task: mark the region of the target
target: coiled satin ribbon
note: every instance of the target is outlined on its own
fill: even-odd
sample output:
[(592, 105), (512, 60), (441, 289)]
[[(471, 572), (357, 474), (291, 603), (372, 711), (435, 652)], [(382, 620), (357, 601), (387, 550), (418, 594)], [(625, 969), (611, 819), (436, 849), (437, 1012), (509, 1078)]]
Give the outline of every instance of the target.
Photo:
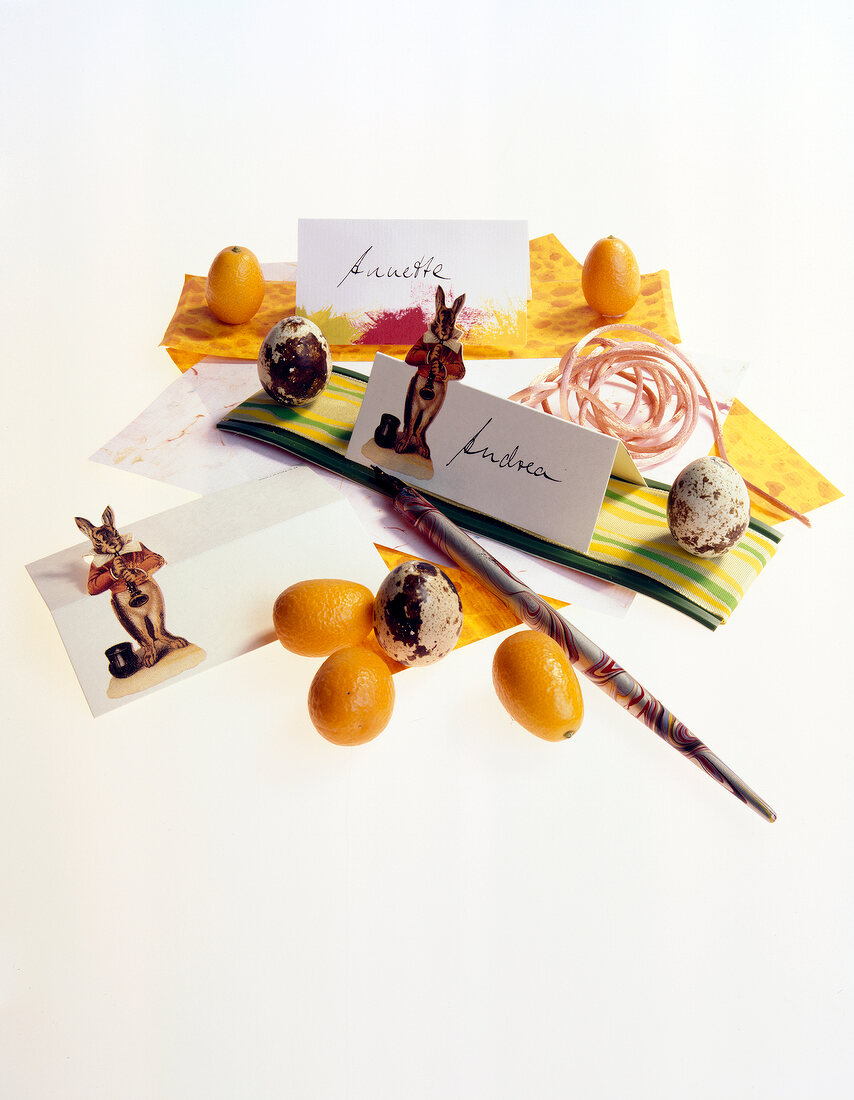
[[(538, 376), (509, 399), (554, 415), (549, 399), (559, 398), (559, 415), (567, 421), (594, 429), (621, 440), (640, 470), (658, 463), (677, 453), (689, 439), (697, 424), (702, 404), (707, 404), (712, 418), (714, 435), (720, 457), (728, 461), (720, 416), (714, 399), (702, 375), (685, 354), (665, 338), (641, 326), (617, 323), (595, 329), (565, 353), (556, 367)], [(599, 393), (607, 383), (617, 381), (634, 388), (630, 407), (624, 412), (607, 403)], [(745, 482), (751, 491), (809, 527), (808, 518), (750, 482)], [(629, 334), (643, 339), (624, 339)]]

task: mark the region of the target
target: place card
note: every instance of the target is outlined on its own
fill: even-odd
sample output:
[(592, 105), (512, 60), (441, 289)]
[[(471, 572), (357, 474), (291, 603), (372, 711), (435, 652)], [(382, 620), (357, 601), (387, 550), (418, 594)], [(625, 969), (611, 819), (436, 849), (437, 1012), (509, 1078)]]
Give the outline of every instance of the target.
[(447, 499), (579, 552), (587, 553), (610, 476), (638, 485), (646, 484), (622, 442), (468, 386), (460, 381), (447, 381), (443, 399), (437, 403), (435, 385), (403, 361), (377, 353), (347, 451), (348, 459), (392, 472), (427, 493)]
[(527, 222), (520, 221), (300, 219), (298, 230), (298, 256), (296, 286), (296, 311), (318, 324), (330, 344), (400, 345), (413, 343), (425, 330), (433, 316), (437, 286), (442, 286), (449, 300), (465, 293), (465, 305), (457, 321), (469, 345), (524, 346), (530, 283), (530, 266)]
[[(311, 577), (344, 575), (375, 590), (388, 572), (350, 504), (337, 488), (306, 466), (298, 466), (258, 481), (231, 487), (133, 523), (131, 535), (116, 508), (115, 526), (124, 539), (125, 566), (154, 560), (153, 578), (139, 572), (127, 587), (127, 600), (118, 595), (107, 574), (112, 562), (95, 552), (91, 539), (26, 566), (51, 613), (93, 715), (98, 716), (132, 700), (274, 641), (272, 610), (278, 594), (289, 585)], [(153, 664), (146, 661), (139, 643), (148, 634), (158, 654)], [(101, 517), (91, 516), (92, 527), (114, 520), (110, 509)]]

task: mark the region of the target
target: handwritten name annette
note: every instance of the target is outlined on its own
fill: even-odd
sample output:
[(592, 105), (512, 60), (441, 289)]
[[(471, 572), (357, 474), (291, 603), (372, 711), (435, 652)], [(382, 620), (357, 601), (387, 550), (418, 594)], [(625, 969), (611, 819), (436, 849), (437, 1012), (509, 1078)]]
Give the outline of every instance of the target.
[(479, 457), (486, 459), (500, 468), (518, 472), (522, 472), (534, 477), (541, 477), (553, 482), (558, 482), (562, 480), (549, 474), (543, 466), (536, 464), (534, 460), (527, 461), (523, 458), (518, 458), (519, 444), (514, 445), (513, 449), (500, 456), (487, 444), (477, 447), (478, 438), (492, 421), (491, 416), (475, 434), (445, 465), (449, 466), (462, 454)]
[(437, 279), (442, 279), (446, 280), (450, 278), (441, 274), (443, 267), (442, 263), (434, 263), (434, 256), (427, 259), (423, 256), (401, 270), (396, 267), (390, 266), (385, 268), (380, 265), (372, 267), (361, 267), (366, 258), (373, 247), (373, 244), (366, 249), (345, 274), (337, 285), (339, 288), (350, 275), (380, 278), (392, 278), (415, 279), (420, 275), (425, 277), (432, 276)]

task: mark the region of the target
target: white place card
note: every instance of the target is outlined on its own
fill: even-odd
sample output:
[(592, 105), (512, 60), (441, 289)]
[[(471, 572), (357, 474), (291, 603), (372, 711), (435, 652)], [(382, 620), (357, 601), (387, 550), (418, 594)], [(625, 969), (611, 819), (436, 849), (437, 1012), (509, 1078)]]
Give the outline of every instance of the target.
[[(133, 540), (122, 553), (149, 551), (161, 557), (154, 590), (139, 576), (141, 595), (149, 594), (139, 607), (116, 606), (109, 588), (102, 585), (91, 595), (92, 569), (103, 570), (90, 542), (74, 545), (26, 567), (50, 610), (93, 715), (98, 716), (143, 695), (276, 640), (271, 616), (275, 599), (283, 589), (300, 580), (320, 576), (338, 576), (346, 563), (346, 576), (375, 590), (388, 572), (350, 504), (337, 489), (306, 466), (299, 466), (256, 482), (225, 489), (132, 524)], [(150, 668), (143, 665), (134, 644), (144, 632), (156, 639), (164, 626), (183, 644), (170, 646)], [(117, 530), (124, 536), (130, 534), (116, 515)], [(95, 514), (90, 520), (97, 526), (102, 520)]]
[(622, 443), (610, 437), (480, 391), (460, 381), (446, 381), (440, 401), (435, 396), (443, 388), (400, 360), (377, 354), (346, 456), (364, 465), (376, 465), (418, 488), (583, 553), (588, 549), (611, 474), (640, 486), (645, 483)]
[(442, 287), (448, 300), (465, 293), (465, 303), (457, 321), (468, 344), (508, 347), (525, 343), (530, 271), (527, 221), (300, 219), (298, 230), (298, 254), (295, 309), (318, 324), (330, 344), (400, 345), (413, 343), (425, 330), (433, 317), (437, 285)]

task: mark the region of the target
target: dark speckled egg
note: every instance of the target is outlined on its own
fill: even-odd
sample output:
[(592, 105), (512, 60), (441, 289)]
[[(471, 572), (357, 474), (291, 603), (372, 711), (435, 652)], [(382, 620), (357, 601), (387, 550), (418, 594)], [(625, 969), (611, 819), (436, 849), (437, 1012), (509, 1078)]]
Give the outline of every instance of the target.
[(260, 348), (258, 359), (258, 374), (263, 388), (276, 403), (288, 406), (300, 406), (312, 400), (325, 388), (333, 369), (329, 346), (319, 327), (305, 317), (291, 316), (281, 320), (270, 330)]
[(405, 562), (390, 572), (377, 591), (374, 607), (374, 629), (379, 646), (393, 659), (407, 666), (428, 665), (442, 658), (455, 647), (463, 626), (463, 610), (457, 589), (445, 573), (429, 562)]

